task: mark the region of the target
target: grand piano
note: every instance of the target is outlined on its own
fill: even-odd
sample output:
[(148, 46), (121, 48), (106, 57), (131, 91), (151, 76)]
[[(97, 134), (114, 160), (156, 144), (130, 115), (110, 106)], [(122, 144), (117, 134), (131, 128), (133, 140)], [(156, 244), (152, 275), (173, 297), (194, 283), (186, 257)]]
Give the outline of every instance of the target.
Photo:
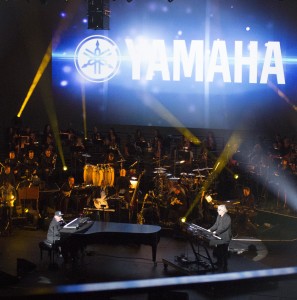
[(101, 244), (105, 243), (114, 244), (130, 244), (128, 243), (150, 245), (152, 248), (152, 259), (155, 264), (156, 262), (157, 247), (160, 237), (161, 226), (124, 223), (105, 222), (97, 221), (91, 221), (86, 217), (84, 218), (77, 218), (66, 224), (60, 232), (61, 236), (62, 248), (63, 246), (65, 252), (73, 253), (73, 250), (81, 249), (85, 247), (89, 244)]

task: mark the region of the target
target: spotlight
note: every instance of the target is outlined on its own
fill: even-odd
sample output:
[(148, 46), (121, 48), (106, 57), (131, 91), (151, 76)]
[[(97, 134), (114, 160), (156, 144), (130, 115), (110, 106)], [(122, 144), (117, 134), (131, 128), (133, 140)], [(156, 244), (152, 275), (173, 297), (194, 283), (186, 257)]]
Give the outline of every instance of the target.
[(100, 29), (105, 30), (109, 30), (110, 5), (110, 4), (109, 0), (88, 0), (88, 29), (93, 29), (97, 30)]
[(236, 181), (239, 177), (239, 175), (238, 174), (234, 174), (234, 178)]
[(67, 166), (63, 166), (63, 171), (67, 171), (68, 169), (68, 167)]
[(179, 220), (183, 223), (187, 222), (186, 221), (186, 217), (183, 217)]

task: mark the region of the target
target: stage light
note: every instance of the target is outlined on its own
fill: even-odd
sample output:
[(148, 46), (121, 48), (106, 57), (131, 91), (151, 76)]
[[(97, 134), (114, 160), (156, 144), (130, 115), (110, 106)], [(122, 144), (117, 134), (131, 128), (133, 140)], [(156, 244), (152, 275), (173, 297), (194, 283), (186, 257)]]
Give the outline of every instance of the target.
[(213, 200), (211, 196), (212, 195), (207, 195), (206, 197), (205, 195), (205, 199), (208, 203), (212, 203), (212, 199)]
[(68, 167), (67, 166), (63, 166), (63, 171), (67, 171), (68, 169)]
[(88, 29), (92, 29), (96, 30), (100, 29), (105, 30), (109, 30), (110, 5), (110, 4), (109, 0), (88, 0)]
[(180, 219), (181, 223), (185, 223), (186, 221), (186, 217), (183, 217)]
[(236, 181), (239, 177), (239, 175), (238, 174), (234, 174), (234, 178)]

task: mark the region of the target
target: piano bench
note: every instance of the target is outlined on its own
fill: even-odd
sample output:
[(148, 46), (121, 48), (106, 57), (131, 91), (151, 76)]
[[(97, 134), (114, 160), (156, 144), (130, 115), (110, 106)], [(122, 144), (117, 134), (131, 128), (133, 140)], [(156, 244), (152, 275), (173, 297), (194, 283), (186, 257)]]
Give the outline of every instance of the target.
[(40, 256), (40, 260), (42, 260), (43, 256), (43, 251), (47, 251), (48, 252), (48, 256), (49, 256), (51, 260), (52, 258), (53, 250), (54, 252), (58, 250), (55, 246), (45, 241), (41, 241), (40, 243), (39, 241)]

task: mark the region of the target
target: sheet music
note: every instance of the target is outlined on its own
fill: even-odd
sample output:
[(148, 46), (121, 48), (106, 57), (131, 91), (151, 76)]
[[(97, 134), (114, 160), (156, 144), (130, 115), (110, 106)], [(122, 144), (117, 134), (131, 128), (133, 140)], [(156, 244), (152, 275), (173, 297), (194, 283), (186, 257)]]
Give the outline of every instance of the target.
[(79, 218), (75, 218), (75, 219), (66, 224), (63, 228), (76, 228), (78, 223), (77, 221), (78, 219)]
[(63, 228), (66, 228), (75, 229), (81, 226), (86, 223), (89, 219), (89, 217), (86, 217), (82, 218), (76, 218), (65, 225)]

